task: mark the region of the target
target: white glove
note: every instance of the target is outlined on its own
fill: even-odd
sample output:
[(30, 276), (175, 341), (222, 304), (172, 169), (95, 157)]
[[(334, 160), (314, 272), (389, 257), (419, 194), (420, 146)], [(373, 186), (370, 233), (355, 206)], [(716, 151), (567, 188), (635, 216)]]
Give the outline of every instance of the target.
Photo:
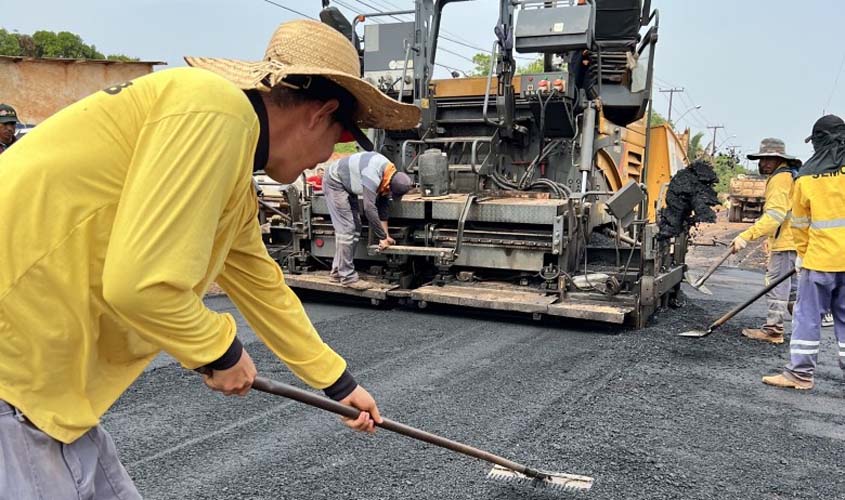
[(797, 271), (800, 271), (803, 267), (803, 260), (801, 256), (800, 255), (796, 257), (795, 262), (795, 266), (794, 266)]
[(731, 243), (734, 253), (742, 250), (747, 247), (748, 241), (738, 235)]

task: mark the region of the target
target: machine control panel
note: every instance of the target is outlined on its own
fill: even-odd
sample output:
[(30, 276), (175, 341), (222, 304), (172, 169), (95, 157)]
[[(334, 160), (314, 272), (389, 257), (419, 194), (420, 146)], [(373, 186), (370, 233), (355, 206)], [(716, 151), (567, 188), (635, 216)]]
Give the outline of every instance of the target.
[(568, 72), (562, 71), (544, 73), (520, 75), (520, 97), (527, 98), (531, 96), (546, 96), (554, 90), (557, 95), (563, 96), (567, 94), (568, 88)]

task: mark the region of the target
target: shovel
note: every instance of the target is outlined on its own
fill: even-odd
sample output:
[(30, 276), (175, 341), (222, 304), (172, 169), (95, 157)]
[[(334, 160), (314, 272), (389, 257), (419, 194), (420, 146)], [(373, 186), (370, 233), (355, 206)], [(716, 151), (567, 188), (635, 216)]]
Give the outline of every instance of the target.
[[(384, 418), (382, 423), (376, 423), (376, 426), (411, 438), (438, 446), (494, 464), (493, 469), (488, 473), (488, 478), (515, 483), (523, 483), (530, 486), (563, 490), (588, 490), (593, 486), (594, 478), (586, 476), (537, 470), (480, 449), (394, 421)], [(287, 398), (352, 419), (358, 418), (360, 410), (340, 403), (326, 397), (279, 382), (258, 376), (254, 380), (252, 388), (259, 391)], [(202, 368), (197, 370), (201, 373), (208, 374), (206, 369)]]
[(795, 268), (793, 270), (769, 284), (745, 302), (737, 306), (714, 322), (705, 330), (692, 330), (684, 332), (678, 334), (678, 336), (698, 338), (704, 337), (710, 334), (716, 329), (721, 326), (743, 310), (766, 294), (796, 273)]
[[(690, 283), (692, 287), (703, 291), (702, 288), (704, 283), (716, 270), (720, 266), (733, 254), (733, 247), (729, 246), (725, 253), (721, 256), (717, 262), (710, 266), (702, 277), (695, 281)], [(707, 294), (711, 295), (708, 290)]]

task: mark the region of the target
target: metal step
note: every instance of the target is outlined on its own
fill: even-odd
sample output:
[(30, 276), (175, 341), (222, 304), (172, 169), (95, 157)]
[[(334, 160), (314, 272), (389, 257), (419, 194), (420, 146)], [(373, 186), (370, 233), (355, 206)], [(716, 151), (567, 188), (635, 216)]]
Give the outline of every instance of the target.
[(304, 274), (295, 274), (285, 273), (284, 278), (286, 283), (289, 287), (303, 289), (357, 296), (374, 300), (385, 300), (388, 296), (388, 292), (399, 287), (397, 285), (386, 283), (379, 279), (367, 279), (361, 275), (361, 279), (370, 283), (374, 286), (367, 290), (360, 291), (342, 285), (338, 282), (332, 281), (327, 271), (314, 271)]
[(372, 245), (368, 247), (368, 255), (406, 255), (417, 256), (438, 257), (442, 258), (447, 257), (451, 258), (454, 254), (454, 248), (438, 247), (430, 247), (399, 245), (393, 245), (383, 250), (379, 250), (378, 245)]
[(448, 285), (441, 286), (427, 285), (411, 291), (411, 299), (419, 301), (477, 308), (537, 314), (618, 324), (624, 324), (627, 315), (635, 311), (636, 307), (632, 305), (570, 298), (557, 302), (558, 296), (527, 290), (519, 290), (514, 287), (504, 288), (491, 288), (480, 286)]

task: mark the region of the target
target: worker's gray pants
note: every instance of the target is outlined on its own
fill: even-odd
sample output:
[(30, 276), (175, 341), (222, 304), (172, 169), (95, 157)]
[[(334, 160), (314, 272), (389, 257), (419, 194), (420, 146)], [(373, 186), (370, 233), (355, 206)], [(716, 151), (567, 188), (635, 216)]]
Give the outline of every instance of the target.
[(323, 184), (323, 191), (335, 233), (335, 252), (330, 275), (334, 278), (339, 279), (342, 284), (347, 284), (358, 281), (359, 277), (354, 267), (354, 255), (361, 231), (361, 224), (357, 196), (348, 193), (341, 183), (326, 175)]
[(799, 275), (799, 294), (796, 306), (790, 343), (790, 362), (786, 368), (789, 373), (802, 380), (812, 380), (817, 363), (821, 334), (821, 317), (823, 311), (830, 310), (834, 318), (834, 330), (838, 345), (838, 358), (840, 367), (845, 370), (845, 272), (825, 272), (803, 269)]
[(55, 440), (36, 428), (15, 408), (0, 400), (0, 500), (57, 500), (140, 499), (141, 497), (120, 461), (111, 437), (101, 426), (95, 427), (71, 444), (65, 444)]
[[(796, 301), (798, 281), (794, 275), (780, 284), (767, 293), (768, 310), (766, 322), (762, 329), (775, 333), (784, 334), (784, 320), (790, 309), (789, 305)], [(765, 280), (766, 285), (780, 278), (793, 270), (797, 254), (793, 251), (774, 251), (769, 254), (767, 269)]]

